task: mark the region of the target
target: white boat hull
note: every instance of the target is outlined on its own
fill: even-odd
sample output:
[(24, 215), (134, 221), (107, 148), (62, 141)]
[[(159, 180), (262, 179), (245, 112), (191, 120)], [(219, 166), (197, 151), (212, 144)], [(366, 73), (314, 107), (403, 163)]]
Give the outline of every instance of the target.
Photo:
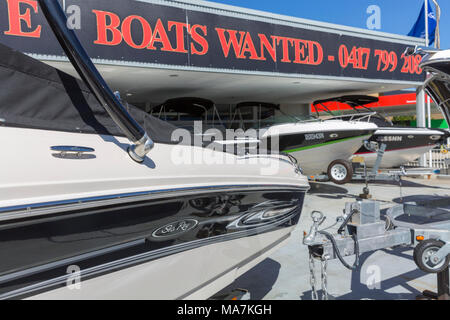
[(302, 168), (305, 175), (310, 176), (323, 173), (326, 173), (329, 166), (333, 161), (349, 159), (371, 135), (366, 136), (362, 136), (328, 145), (320, 146), (310, 149), (297, 152), (291, 153), (299, 162), (300, 167)]
[(346, 160), (358, 150), (363, 144), (365, 140), (368, 140), (378, 127), (371, 123), (336, 120), (302, 122), (277, 125), (270, 128), (263, 136), (266, 138), (278, 139), (279, 149), (282, 152), (288, 153), (296, 158), (304, 172), (308, 176), (319, 174), (326, 173), (330, 164), (336, 160)]
[[(127, 138), (37, 130), (0, 127), (0, 145), (7, 151), (0, 158), (1, 175), (0, 188), (0, 207), (19, 205), (25, 203), (39, 203), (70, 199), (164, 189), (171, 189), (217, 185), (228, 185), (270, 183), (296, 186), (305, 185), (305, 178), (298, 174), (294, 174), (293, 166), (285, 162), (274, 160), (264, 160), (265, 162), (251, 162), (247, 159), (224, 153), (201, 148), (160, 144), (156, 144), (143, 165), (132, 161), (126, 151), (129, 144)], [(51, 155), (57, 153), (50, 150), (51, 146), (81, 146), (95, 149), (95, 158), (86, 160), (59, 159)]]
[(95, 300), (99, 299), (136, 300), (148, 299), (156, 300), (191, 299), (200, 300), (207, 299), (231, 283), (238, 277), (263, 260), (276, 249), (285, 243), (293, 228), (272, 232), (263, 236), (248, 237), (236, 240), (214, 244), (167, 257), (81, 282), (79, 288), (64, 287), (35, 296), (31, 299), (46, 300), (64, 299), (77, 300)]
[[(435, 144), (430, 146), (424, 146), (420, 147), (397, 150), (386, 151), (383, 156), (380, 168), (397, 168), (408, 163), (416, 160), (431, 150), (435, 148)], [(377, 153), (366, 153), (366, 154), (357, 155), (362, 157), (368, 167), (372, 167), (375, 165), (377, 158)]]
[[(443, 141), (446, 134), (445, 131), (423, 128), (391, 127), (378, 129), (369, 141), (376, 142), (380, 148), (382, 144), (386, 144), (386, 150), (382, 159), (380, 168), (397, 168), (410, 162), (414, 161), (437, 146)], [(372, 167), (376, 164), (377, 153), (369, 150), (364, 146), (355, 154), (364, 158), (367, 166)]]
[[(291, 162), (277, 155), (265, 158), (263, 164), (251, 159), (196, 147), (188, 164), (180, 160), (180, 154), (189, 154), (193, 147), (156, 144), (143, 165), (133, 162), (126, 152), (127, 140), (117, 137), (4, 127), (0, 127), (0, 145), (8, 151), (0, 159), (0, 220), (4, 226), (0, 234), (0, 259), (7, 262), (0, 266), (0, 298), (75, 299), (202, 299), (211, 296), (261, 260), (288, 238), (299, 219), (304, 196), (309, 186), (306, 178), (299, 173)], [(96, 150), (71, 158), (50, 149), (55, 146), (80, 146)], [(70, 273), (67, 269), (74, 266), (80, 267), (81, 289), (70, 290)], [(266, 210), (273, 210), (280, 215), (259, 219)], [(42, 276), (42, 281), (31, 280)], [(252, 217), (251, 224), (245, 221)], [(22, 284), (14, 285), (18, 279)]]

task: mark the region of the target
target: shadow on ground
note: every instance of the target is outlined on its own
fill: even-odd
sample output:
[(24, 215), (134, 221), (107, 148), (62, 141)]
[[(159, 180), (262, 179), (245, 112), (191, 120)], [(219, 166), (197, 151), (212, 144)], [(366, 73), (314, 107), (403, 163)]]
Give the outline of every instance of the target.
[(356, 197), (350, 194), (349, 193), (348, 189), (335, 185), (316, 182), (310, 182), (310, 187), (311, 187), (308, 193), (308, 194), (323, 198), (330, 199), (340, 199), (347, 198), (356, 199)]
[(310, 182), (310, 187), (311, 187), (308, 193), (311, 194), (348, 194), (348, 190), (342, 187), (335, 185), (323, 183), (314, 182)]
[[(329, 297), (333, 300), (413, 300), (422, 293), (407, 283), (409, 282), (422, 277), (427, 274), (418, 269), (399, 274), (391, 278), (382, 280), (379, 284), (375, 283), (370, 288), (366, 283), (362, 283), (362, 270), (366, 269), (362, 266), (373, 253), (365, 253), (360, 256), (360, 267), (352, 272), (351, 281), (351, 292), (337, 297)], [(411, 248), (399, 248), (401, 247), (390, 250), (383, 250), (385, 253), (410, 260), (412, 261), (412, 255), (404, 253), (411, 250)], [(299, 298), (303, 300), (311, 300), (311, 295), (312, 291), (305, 291)], [(399, 286), (409, 292), (397, 293), (391, 293), (387, 291), (394, 289), (398, 291)], [(320, 300), (323, 292), (318, 290)], [(320, 287), (320, 283), (318, 283), (319, 289)]]
[(328, 184), (316, 182), (310, 182), (311, 189), (308, 193), (309, 195), (313, 195), (320, 198), (337, 200), (344, 199), (351, 199), (353, 200), (358, 199), (358, 196), (349, 193), (348, 189), (332, 184)]
[(256, 266), (238, 278), (230, 285), (222, 290), (219, 294), (228, 292), (233, 290), (239, 288), (245, 289), (249, 291), (251, 300), (261, 300), (270, 292), (278, 277), (281, 266), (279, 263), (269, 258), (270, 259), (266, 259)]
[(412, 196), (407, 196), (400, 198), (396, 198), (392, 200), (394, 202), (400, 204), (407, 202), (427, 203), (437, 201), (447, 200), (450, 196), (450, 194), (448, 197), (437, 195), (410, 195)]
[[(450, 188), (442, 186), (443, 185), (435, 186), (431, 186), (433, 185), (426, 184), (426, 180), (422, 180), (425, 182), (423, 183), (419, 183), (414, 181), (408, 180), (403, 180), (403, 178), (400, 182), (392, 180), (369, 181), (369, 185), (378, 186), (388, 185), (397, 186), (401, 186), (411, 188), (420, 188), (441, 189), (446, 189), (450, 190)], [(353, 182), (350, 184), (360, 184), (357, 182)]]

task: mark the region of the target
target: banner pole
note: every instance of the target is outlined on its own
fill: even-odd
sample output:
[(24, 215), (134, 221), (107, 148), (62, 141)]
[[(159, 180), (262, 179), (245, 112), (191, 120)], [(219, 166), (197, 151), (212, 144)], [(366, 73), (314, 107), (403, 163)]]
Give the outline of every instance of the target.
[(428, 6), (428, 0), (424, 0), (425, 10), (425, 31), (426, 47), (430, 46), (429, 45), (429, 33), (428, 16), (429, 9)]
[(435, 35), (435, 48), (440, 49), (440, 25), (441, 9), (437, 1), (438, 0), (432, 0), (436, 8), (436, 21), (437, 23)]

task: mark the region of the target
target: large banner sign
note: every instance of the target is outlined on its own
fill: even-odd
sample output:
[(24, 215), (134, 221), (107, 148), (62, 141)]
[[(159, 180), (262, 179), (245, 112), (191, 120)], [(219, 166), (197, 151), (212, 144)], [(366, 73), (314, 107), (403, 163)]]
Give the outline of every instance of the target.
[[(405, 45), (401, 44), (310, 30), (196, 11), (132, 0), (65, 0), (64, 4), (69, 26), (75, 30), (91, 57), (104, 60), (216, 69), (265, 72), (270, 73), (316, 75), (423, 82), (424, 76), (419, 68), (420, 56), (404, 57)], [(62, 56), (63, 52), (44, 19), (36, 0), (0, 0), (0, 42), (23, 52), (49, 55)]]

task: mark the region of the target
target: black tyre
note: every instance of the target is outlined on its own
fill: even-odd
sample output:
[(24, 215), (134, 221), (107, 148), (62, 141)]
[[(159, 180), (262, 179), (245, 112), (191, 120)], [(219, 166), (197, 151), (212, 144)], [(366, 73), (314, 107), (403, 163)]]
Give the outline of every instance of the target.
[(448, 256), (442, 261), (435, 263), (431, 261), (430, 257), (441, 248), (446, 244), (441, 241), (433, 239), (429, 239), (423, 241), (418, 244), (414, 250), (414, 260), (418, 267), (423, 271), (429, 273), (438, 273), (444, 271), (449, 265), (450, 257)]
[(331, 181), (336, 184), (341, 185), (345, 184), (351, 181), (353, 174), (353, 164), (346, 160), (334, 160), (329, 166), (327, 172), (327, 174)]

